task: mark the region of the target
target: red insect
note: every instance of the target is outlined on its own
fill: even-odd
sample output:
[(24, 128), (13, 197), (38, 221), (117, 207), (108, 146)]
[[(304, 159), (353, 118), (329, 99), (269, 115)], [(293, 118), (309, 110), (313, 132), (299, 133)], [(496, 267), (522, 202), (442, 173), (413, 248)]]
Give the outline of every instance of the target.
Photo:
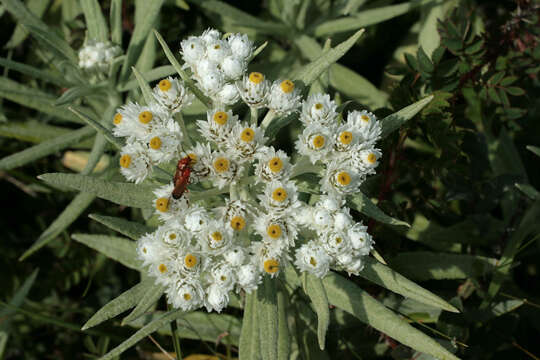
[(192, 168), (191, 167), (191, 163), (192, 159), (189, 157), (184, 157), (178, 161), (177, 168), (173, 180), (174, 185), (174, 189), (171, 196), (175, 199), (179, 199), (187, 189), (187, 185), (189, 184), (190, 176)]

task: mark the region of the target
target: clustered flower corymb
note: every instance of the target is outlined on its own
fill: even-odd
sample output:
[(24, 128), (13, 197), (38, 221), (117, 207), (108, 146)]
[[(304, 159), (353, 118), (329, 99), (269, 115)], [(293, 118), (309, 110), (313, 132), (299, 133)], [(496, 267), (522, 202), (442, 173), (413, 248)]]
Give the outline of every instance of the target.
[[(277, 277), (285, 266), (294, 265), (300, 271), (323, 277), (332, 269), (357, 274), (363, 269), (364, 259), (372, 248), (373, 240), (362, 223), (355, 222), (346, 206), (345, 197), (359, 191), (359, 187), (367, 176), (374, 173), (381, 153), (375, 146), (381, 132), (380, 124), (371, 112), (354, 110), (346, 115), (339, 114), (335, 102), (326, 94), (314, 94), (303, 100), (293, 81), (285, 78), (271, 83), (260, 71), (247, 74), (247, 65), (254, 51), (253, 46), (245, 34), (231, 34), (225, 40), (217, 30), (208, 30), (198, 37), (190, 37), (182, 42), (182, 55), (198, 89), (212, 101), (212, 108), (196, 124), (203, 141), (192, 144), (173, 116), (189, 104), (194, 97), (182, 81), (172, 78), (162, 79), (154, 89), (155, 102), (145, 106), (130, 103), (120, 108), (114, 119), (114, 134), (127, 139), (120, 158), (121, 171), (129, 181), (143, 182), (155, 165), (162, 163), (173, 164), (182, 158), (190, 157), (190, 184), (200, 183), (206, 189), (215, 188), (220, 195), (194, 199), (189, 191), (177, 199), (171, 195), (175, 185), (171, 182), (155, 189), (155, 212), (161, 223), (157, 230), (142, 237), (138, 242), (137, 254), (152, 277), (165, 286), (168, 302), (186, 311), (204, 306), (209, 311), (220, 311), (228, 304), (231, 291), (252, 293), (256, 289), (264, 276)], [(254, 118), (250, 123), (242, 121), (229, 107), (240, 100), (252, 109), (267, 110), (274, 116), (285, 116), (297, 112), (304, 128), (296, 143), (296, 151), (320, 170), (320, 193), (308, 204), (303, 201), (294, 176), (300, 172), (287, 153), (268, 144), (264, 126)], [(227, 85), (229, 96), (222, 95)]]
[(102, 73), (107, 71), (114, 58), (118, 57), (122, 52), (121, 48), (109, 42), (102, 42), (88, 41), (79, 51), (79, 67), (85, 70), (100, 72)]

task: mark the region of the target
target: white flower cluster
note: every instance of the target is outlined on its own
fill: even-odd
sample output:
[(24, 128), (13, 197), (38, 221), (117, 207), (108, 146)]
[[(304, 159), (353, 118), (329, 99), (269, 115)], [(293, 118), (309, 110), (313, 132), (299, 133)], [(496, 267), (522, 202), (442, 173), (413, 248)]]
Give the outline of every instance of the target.
[[(363, 223), (355, 223), (346, 206), (345, 197), (358, 191), (366, 176), (374, 173), (382, 152), (374, 147), (381, 134), (381, 127), (375, 116), (367, 111), (353, 111), (342, 121), (336, 105), (328, 95), (315, 94), (303, 101), (293, 81), (286, 79), (271, 83), (259, 72), (246, 73), (246, 67), (254, 48), (246, 35), (234, 34), (223, 40), (217, 30), (206, 30), (201, 37), (191, 37), (182, 42), (182, 55), (201, 91), (212, 100), (212, 109), (196, 125), (205, 141), (190, 145), (171, 116), (192, 100), (182, 83), (172, 78), (162, 80), (154, 90), (156, 103), (149, 106), (129, 104), (121, 108), (114, 120), (114, 135), (128, 138), (120, 162), (122, 172), (128, 180), (140, 182), (148, 175), (152, 165), (164, 162), (179, 162), (174, 182), (155, 189), (155, 211), (162, 224), (155, 232), (143, 236), (138, 243), (138, 256), (157, 282), (164, 285), (169, 304), (186, 311), (205, 306), (208, 311), (220, 311), (228, 304), (231, 291), (253, 292), (257, 288), (263, 276), (277, 277), (286, 266), (293, 264), (301, 271), (323, 277), (331, 269), (356, 274), (363, 269), (363, 257), (369, 255), (373, 242)], [(251, 123), (243, 122), (227, 106), (239, 99), (253, 109), (267, 108), (271, 116), (284, 116), (301, 111), (300, 118), (305, 127), (296, 144), (298, 153), (313, 163), (322, 164), (320, 195), (313, 198), (314, 206), (302, 201), (294, 175), (302, 172), (285, 152), (268, 145), (264, 132), (265, 126), (252, 117)], [(189, 184), (198, 183), (214, 196), (202, 192), (194, 196), (184, 188)], [(233, 86), (235, 95), (230, 97), (221, 94), (227, 85)], [(159, 138), (160, 147), (153, 147), (154, 138)]]
[(173, 117), (174, 113), (179, 112), (181, 108), (190, 104), (193, 97), (187, 90), (180, 80), (171, 77), (161, 80), (153, 90), (154, 101), (145, 107), (136, 103), (129, 103), (119, 108), (113, 119), (113, 134), (118, 137), (126, 137), (126, 145), (121, 149), (120, 166), (121, 173), (129, 180), (139, 184), (150, 174), (153, 165), (155, 165), (177, 159), (180, 153), (183, 134), (179, 125)]
[(122, 52), (121, 48), (109, 42), (89, 42), (82, 47), (79, 51), (79, 67), (86, 70), (101, 72), (105, 72), (108, 70), (112, 60), (121, 54)]

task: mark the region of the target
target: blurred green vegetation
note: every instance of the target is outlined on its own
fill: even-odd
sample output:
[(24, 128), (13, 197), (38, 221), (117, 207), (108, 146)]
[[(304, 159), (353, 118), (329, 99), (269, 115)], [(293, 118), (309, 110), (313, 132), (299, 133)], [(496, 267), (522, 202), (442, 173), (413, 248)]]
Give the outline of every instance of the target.
[[(447, 313), (397, 296), (358, 277), (353, 280), (377, 299), (466, 359), (537, 359), (540, 355), (540, 277), (539, 273), (540, 231), (540, 86), (538, 76), (540, 60), (539, 5), (529, 0), (503, 1), (461, 1), (427, 2), (394, 18), (367, 27), (360, 41), (314, 85), (349, 103), (346, 108), (367, 107), (382, 117), (434, 93), (434, 99), (424, 110), (381, 144), (384, 156), (377, 175), (366, 183), (364, 191), (386, 214), (411, 224), (411, 228), (387, 225), (354, 212), (355, 218), (367, 220), (378, 251), (391, 267), (444, 298), (463, 312), (457, 314)], [(93, 359), (132, 335), (133, 329), (113, 321), (84, 332), (79, 328), (103, 305), (138, 282), (138, 274), (69, 238), (71, 233), (114, 234), (111, 230), (87, 218), (90, 212), (142, 221), (141, 211), (115, 206), (99, 198), (50, 244), (23, 261), (17, 261), (71, 200), (74, 194), (55, 190), (36, 179), (39, 174), (73, 170), (63, 161), (67, 148), (18, 168), (0, 171), (4, 207), (1, 215), (0, 270), (2, 277), (0, 316), (0, 359)], [(277, 78), (280, 69), (306, 62), (317, 56), (329, 36), (335, 45), (350, 36), (354, 27), (337, 30), (326, 23), (356, 15), (356, 26), (370, 9), (396, 6), (404, 2), (387, 0), (369, 1), (280, 0), (260, 2), (243, 0), (228, 3), (260, 20), (276, 22), (297, 30), (291, 33), (252, 33), (257, 44), (269, 40), (269, 46), (250, 66)], [(427, 355), (417, 353), (339, 310), (334, 310), (327, 340), (327, 350), (319, 358), (364, 359), (371, 358), (434, 359)], [(244, 28), (208, 1), (190, 2), (188, 11), (183, 1), (166, 1), (156, 26), (174, 52), (178, 50), (180, 39), (212, 26), (225, 31)], [(33, 2), (45, 22), (66, 36), (76, 50), (84, 40), (85, 21), (74, 0)], [(26, 148), (35, 141), (14, 136), (8, 126), (28, 120), (56, 125), (51, 117), (4, 99), (0, 102), (0, 159)], [(37, 40), (30, 37), (12, 41), (16, 22), (0, 4), (0, 56), (27, 64), (41, 64)], [(235, 349), (211, 342), (182, 339), (183, 354), (216, 352), (236, 356)], [(127, 359), (157, 359), (163, 354), (148, 338), (122, 356)], [(3, 69), (5, 77), (59, 96), (62, 91), (22, 74)], [(127, 43), (133, 30), (134, 2), (124, 1), (123, 40)], [(298, 126), (293, 123), (280, 130), (280, 148), (289, 149)], [(299, 316), (309, 327), (314, 318), (311, 309), (298, 307)], [(174, 351), (170, 337), (157, 334), (153, 338), (168, 351)], [(169, 64), (158, 45), (156, 64)], [(309, 6), (303, 22), (298, 15), (306, 2)], [(81, 143), (69, 150), (89, 150), (89, 144)], [(296, 293), (298, 303), (307, 302), (304, 294)], [(105, 14), (109, 12), (109, 1), (102, 1)], [(228, 314), (239, 315), (240, 311), (232, 308)]]

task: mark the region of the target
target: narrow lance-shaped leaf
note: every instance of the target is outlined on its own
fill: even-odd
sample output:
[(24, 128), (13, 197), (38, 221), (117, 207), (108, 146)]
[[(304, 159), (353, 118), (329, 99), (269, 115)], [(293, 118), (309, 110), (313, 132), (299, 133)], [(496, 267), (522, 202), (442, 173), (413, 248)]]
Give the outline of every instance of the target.
[(276, 281), (267, 277), (265, 277), (262, 284), (260, 284), (257, 290), (257, 299), (258, 317), (260, 337), (260, 346), (262, 358), (264, 360), (275, 360), (277, 357), (278, 331), (278, 316), (276, 288)]
[(52, 154), (58, 151), (66, 148), (74, 144), (79, 143), (95, 134), (95, 130), (88, 126), (86, 126), (50, 140), (48, 140), (19, 152), (6, 157), (0, 160), (0, 169), (8, 170), (25, 165), (38, 159)]
[(79, 193), (62, 212), (40, 236), (32, 246), (22, 254), (19, 260), (22, 261), (47, 244), (52, 241), (68, 227), (85, 211), (95, 198), (94, 195), (86, 193)]
[(348, 201), (348, 205), (352, 208), (384, 224), (398, 226), (402, 226), (411, 227), (408, 223), (391, 217), (386, 214), (375, 205), (366, 195), (360, 192)]
[(133, 72), (135, 76), (142, 93), (144, 98), (147, 105), (150, 105), (153, 101), (152, 90), (148, 84), (148, 82), (140, 72), (134, 67), (132, 67)]
[(121, 140), (113, 135), (112, 132), (97, 121), (93, 119), (79, 110), (72, 107), (68, 108), (79, 118), (99, 132), (113, 145), (118, 149), (122, 148), (124, 144)]
[(257, 320), (257, 296), (256, 291), (250, 294), (247, 294), (246, 299), (243, 317), (241, 333), (239, 343), (239, 360), (249, 360), (253, 359), (256, 360), (260, 358), (259, 329), (259, 323)]
[(388, 116), (381, 120), (382, 132), (381, 137), (384, 138), (394, 131), (401, 127), (405, 122), (409, 120), (413, 117), (419, 112), (433, 99), (433, 94), (427, 97), (402, 109), (395, 113)]
[(161, 328), (165, 326), (168, 326), (170, 322), (175, 321), (183, 316), (183, 312), (180, 310), (176, 310), (174, 311), (168, 312), (144, 326), (129, 338), (102, 357), (101, 356), (100, 360), (107, 360), (114, 359), (144, 338), (149, 335)]
[[(16, 26), (14, 31), (10, 39), (4, 47), (8, 49), (13, 49), (20, 45), (27, 37), (29, 34), (28, 30), (25, 27), (20, 21)], [(40, 19), (43, 15), (50, 4), (50, 0), (28, 0), (26, 4), (28, 12), (34, 15), (36, 19)]]
[(353, 283), (335, 273), (331, 273), (322, 280), (325, 287), (329, 302), (339, 308), (353, 315), (363, 322), (371, 326), (394, 339), (414, 349), (431, 355), (441, 360), (458, 360), (458, 358), (447, 350), (433, 339), (423, 333), (410, 325)]
[(153, 278), (147, 278), (147, 279), (137, 284), (109, 302), (99, 310), (82, 326), (82, 330), (86, 330), (114, 317), (131, 308), (137, 305), (137, 303), (142, 296), (150, 289), (154, 282)]
[(140, 270), (142, 266), (141, 262), (137, 259), (136, 248), (136, 242), (127, 239), (119, 237), (104, 235), (78, 234), (73, 234), (72, 238), (77, 241), (86, 245), (91, 248), (100, 252), (106, 256), (120, 263), (129, 268), (136, 270)]
[(152, 207), (154, 200), (153, 190), (156, 188), (154, 186), (137, 184), (122, 182), (114, 182), (90, 176), (86, 176), (75, 174), (53, 173), (49, 173), (38, 176), (38, 178), (52, 185), (57, 185), (64, 186), (97, 196), (115, 203), (132, 207), (143, 208)]
[[(151, 82), (160, 79), (167, 77), (176, 73), (176, 71), (172, 65), (164, 65), (166, 66), (161, 66), (153, 69), (142, 74), (144, 79), (146, 79)], [(137, 79), (130, 81), (123, 85), (117, 88), (120, 92), (132, 90), (138, 87), (139, 83)]]
[(120, 46), (122, 45), (122, 0), (112, 0), (110, 10), (110, 19), (111, 41)]
[(327, 296), (323, 285), (321, 279), (318, 278), (311, 274), (306, 274), (306, 281), (305, 290), (310, 299), (317, 314), (317, 318), (318, 322), (317, 327), (317, 337), (320, 349), (324, 351), (326, 333), (330, 320), (329, 306)]
[(411, 281), (387, 266), (369, 257), (365, 257), (365, 266), (359, 275), (375, 283), (403, 296), (420, 302), (429, 305), (449, 311), (454, 312), (459, 312), (459, 310), (438, 296)]
[(37, 80), (41, 80), (61, 86), (70, 86), (70, 83), (63, 78), (60, 73), (56, 74), (50, 70), (45, 70), (41, 69), (22, 63), (17, 62), (9, 59), (4, 58), (0, 58), (0, 65), (4, 67), (21, 73), (29, 76)]
[(128, 324), (143, 315), (149, 309), (160, 299), (163, 294), (165, 289), (164, 285), (153, 283), (147, 290), (138, 300), (137, 306), (135, 308), (131, 313), (122, 320), (122, 325)]
[(94, 220), (123, 235), (127, 236), (132, 239), (137, 240), (145, 234), (152, 232), (156, 229), (142, 224), (124, 219), (123, 218), (107, 216), (98, 214), (90, 214), (89, 217)]
[(104, 17), (100, 6), (97, 0), (81, 0), (80, 2), (85, 18), (89, 39), (99, 42), (104, 42), (108, 41), (109, 36), (107, 23)]
[(277, 295), (278, 319), (278, 339), (277, 360), (290, 360), (291, 338), (288, 326), (288, 310), (286, 294), (283, 288), (278, 290)]

